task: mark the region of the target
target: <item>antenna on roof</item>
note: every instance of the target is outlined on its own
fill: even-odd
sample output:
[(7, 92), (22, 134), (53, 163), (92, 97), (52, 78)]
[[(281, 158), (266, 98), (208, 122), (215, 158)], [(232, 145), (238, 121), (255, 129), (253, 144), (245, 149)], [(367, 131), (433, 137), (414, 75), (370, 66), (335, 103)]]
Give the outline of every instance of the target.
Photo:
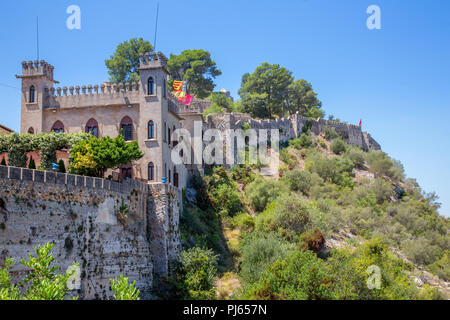
[(37, 39), (37, 44), (36, 42), (37, 48), (37, 61), (39, 61), (39, 22), (38, 17), (37, 15), (36, 23), (36, 27), (37, 35), (36, 33)]
[(154, 50), (156, 53), (156, 49), (157, 33), (158, 26), (159, 10), (159, 0), (157, 3), (156, 23), (155, 27), (154, 44)]

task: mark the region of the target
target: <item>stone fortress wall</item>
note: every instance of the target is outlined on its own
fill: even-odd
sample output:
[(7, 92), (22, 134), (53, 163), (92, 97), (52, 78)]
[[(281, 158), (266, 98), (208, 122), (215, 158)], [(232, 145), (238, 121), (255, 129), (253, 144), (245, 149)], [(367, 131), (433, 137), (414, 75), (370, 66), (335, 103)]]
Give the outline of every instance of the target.
[(359, 126), (328, 120), (321, 119), (314, 121), (297, 114), (292, 115), (286, 118), (281, 118), (264, 120), (254, 119), (248, 114), (236, 113), (227, 113), (223, 114), (211, 114), (206, 117), (204, 127), (205, 129), (212, 128), (221, 130), (232, 129), (241, 129), (245, 122), (253, 129), (279, 129), (280, 141), (286, 141), (297, 138), (301, 133), (304, 126), (311, 121), (311, 131), (317, 135), (322, 131), (325, 126), (334, 127), (339, 134), (343, 137), (348, 144), (359, 146), (366, 151), (370, 149), (381, 150), (381, 146), (373, 139), (369, 133), (363, 132)]
[[(109, 279), (123, 275), (137, 282), (137, 286), (141, 291), (141, 298), (152, 298), (152, 283), (159, 277), (167, 275), (169, 271), (169, 260), (176, 258), (180, 251), (180, 238), (178, 230), (180, 202), (176, 188), (166, 184), (148, 184), (133, 180), (126, 180), (121, 183), (102, 179), (52, 172), (0, 166), (0, 265), (8, 256), (17, 262), (33, 253), (35, 247), (49, 242), (54, 243), (53, 255), (64, 272), (74, 261), (80, 264), (80, 273), (69, 286), (74, 290), (70, 293), (84, 299), (99, 299), (111, 296)], [(23, 278), (28, 271), (18, 262), (13, 269), (13, 280), (17, 281)], [(125, 220), (119, 215), (121, 206), (127, 211)]]

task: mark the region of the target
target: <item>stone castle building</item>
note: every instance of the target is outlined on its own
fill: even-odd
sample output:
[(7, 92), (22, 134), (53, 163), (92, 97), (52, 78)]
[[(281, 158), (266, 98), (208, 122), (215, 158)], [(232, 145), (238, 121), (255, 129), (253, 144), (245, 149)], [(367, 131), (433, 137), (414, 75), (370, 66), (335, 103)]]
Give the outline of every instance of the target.
[(189, 167), (182, 165), (173, 165), (171, 158), (171, 150), (176, 144), (172, 139), (172, 134), (178, 127), (191, 128), (193, 121), (201, 121), (201, 115), (208, 102), (195, 100), (191, 106), (181, 105), (168, 89), (167, 59), (162, 52), (142, 54), (140, 61), (140, 80), (136, 83), (129, 83), (74, 86), (55, 88), (54, 67), (43, 60), (39, 61), (22, 62), (22, 74), (15, 77), (22, 79), (21, 110), (21, 133), (62, 132), (88, 132), (98, 137), (106, 136), (115, 137), (122, 132), (126, 141), (136, 140), (144, 156), (133, 165), (120, 167), (120, 176), (152, 182), (160, 182), (165, 178), (168, 183), (177, 187), (186, 185)]
[[(22, 74), (15, 77), (22, 79), (21, 110), (21, 133), (62, 132), (87, 132), (99, 137), (106, 136), (115, 137), (122, 132), (126, 141), (136, 140), (144, 156), (133, 164), (120, 167), (120, 176), (152, 183), (163, 181), (181, 189), (187, 185), (188, 178), (195, 171), (202, 171), (202, 165), (175, 165), (172, 161), (171, 152), (178, 142), (173, 139), (173, 132), (180, 127), (186, 129), (194, 136), (194, 121), (202, 122), (203, 131), (209, 128), (225, 129), (240, 129), (245, 122), (255, 129), (279, 129), (281, 141), (284, 141), (298, 137), (304, 125), (308, 123), (315, 134), (319, 134), (324, 126), (333, 126), (349, 144), (358, 145), (364, 149), (380, 149), (380, 145), (358, 126), (320, 119), (314, 122), (295, 113), (287, 118), (266, 120), (256, 120), (245, 114), (209, 114), (203, 122), (202, 113), (212, 102), (195, 100), (191, 106), (181, 105), (168, 89), (168, 81), (167, 58), (162, 52), (141, 55), (139, 68), (140, 78), (138, 82), (113, 84), (106, 82), (100, 85), (53, 87), (58, 83), (54, 78), (54, 67), (43, 60), (39, 61), (22, 62)], [(229, 97), (229, 92), (222, 88), (221, 92)]]

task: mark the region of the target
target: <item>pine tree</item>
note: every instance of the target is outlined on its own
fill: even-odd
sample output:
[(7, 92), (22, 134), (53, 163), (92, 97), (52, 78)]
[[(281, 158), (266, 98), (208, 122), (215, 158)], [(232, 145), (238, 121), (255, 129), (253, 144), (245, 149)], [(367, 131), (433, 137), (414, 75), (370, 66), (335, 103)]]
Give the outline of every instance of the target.
[(58, 163), (58, 172), (61, 173), (66, 173), (66, 170), (64, 162), (61, 158)]
[(7, 166), (7, 164), (4, 155), (0, 164), (2, 166)]
[(29, 162), (28, 169), (36, 169), (36, 165), (34, 160), (32, 156), (30, 156), (30, 160)]

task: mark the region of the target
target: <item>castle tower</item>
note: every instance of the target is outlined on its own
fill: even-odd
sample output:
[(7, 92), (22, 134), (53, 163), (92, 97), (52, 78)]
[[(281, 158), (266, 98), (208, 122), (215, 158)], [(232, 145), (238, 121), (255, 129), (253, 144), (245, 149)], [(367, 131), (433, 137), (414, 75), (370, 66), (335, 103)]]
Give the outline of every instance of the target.
[(50, 88), (52, 88), (54, 83), (58, 83), (53, 78), (54, 67), (43, 60), (39, 61), (22, 62), (22, 75), (16, 75), (16, 77), (22, 79), (21, 110), (21, 133), (38, 133), (42, 132), (43, 120), (43, 111), (47, 98), (47, 93)]
[[(139, 146), (145, 155), (140, 161), (143, 178), (150, 178), (151, 174), (149, 171), (153, 170), (153, 181), (160, 181), (164, 176), (169, 183), (169, 170), (173, 172), (170, 154), (169, 130), (172, 130), (172, 121), (169, 120), (177, 116), (173, 114), (169, 114), (167, 81), (168, 81), (167, 59), (161, 52), (155, 53), (151, 52), (140, 56), (140, 87), (142, 88), (140, 98), (139, 123), (138, 136), (142, 138), (139, 141)], [(148, 129), (151, 125), (153, 129)]]

